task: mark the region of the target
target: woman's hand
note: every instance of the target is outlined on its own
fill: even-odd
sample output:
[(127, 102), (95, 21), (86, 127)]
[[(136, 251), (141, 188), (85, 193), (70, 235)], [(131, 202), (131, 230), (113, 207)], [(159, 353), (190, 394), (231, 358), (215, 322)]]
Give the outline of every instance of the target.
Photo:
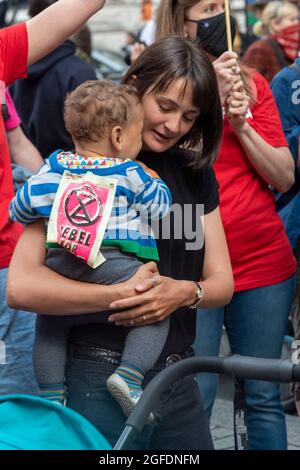
[(135, 62), (141, 54), (146, 48), (145, 44), (137, 42), (133, 45), (130, 55), (130, 61), (131, 65), (135, 63)]
[(152, 288), (159, 274), (156, 263), (152, 261), (141, 266), (133, 276), (129, 279), (121, 283), (115, 285), (118, 289), (118, 299), (126, 299), (134, 296), (141, 292), (145, 292), (147, 290)]
[(118, 325), (127, 326), (143, 326), (155, 323), (163, 320), (180, 307), (192, 304), (195, 300), (195, 284), (190, 281), (183, 281), (175, 280), (171, 278), (162, 276), (158, 274), (147, 280), (140, 285), (136, 285), (136, 290), (141, 293), (136, 296), (113, 302), (109, 305), (111, 309), (122, 309), (121, 313), (114, 313), (109, 317), (109, 321), (114, 322)]
[(235, 131), (240, 132), (245, 124), (246, 122), (246, 117), (249, 107), (250, 98), (246, 93), (244, 85), (240, 78), (234, 85), (226, 101), (225, 107), (225, 111), (228, 118), (232, 127)]
[(220, 97), (222, 106), (224, 105), (234, 84), (239, 80), (240, 74), (240, 69), (238, 65), (238, 56), (236, 53), (228, 51), (224, 53), (216, 60), (213, 63), (217, 78)]

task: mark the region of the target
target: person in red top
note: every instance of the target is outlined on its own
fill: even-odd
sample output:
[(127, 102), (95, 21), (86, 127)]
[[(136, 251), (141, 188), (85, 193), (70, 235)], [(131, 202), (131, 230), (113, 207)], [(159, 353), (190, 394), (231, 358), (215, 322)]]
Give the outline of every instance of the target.
[[(174, 34), (197, 38), (204, 49), (209, 53), (217, 75), (221, 100), (224, 107), (224, 123), (223, 138), (220, 153), (214, 167), (219, 185), (220, 209), (233, 270), (235, 285), (235, 292), (230, 303), (223, 308), (199, 310), (197, 321), (197, 337), (194, 347), (199, 355), (218, 355), (223, 326), (225, 324), (233, 354), (261, 357), (279, 358), (282, 346), (295, 283), (295, 260), (281, 221), (275, 210), (275, 199), (270, 187), (286, 192), (294, 182), (294, 164), (282, 128), (278, 112), (267, 81), (255, 71), (252, 76), (246, 69), (240, 70), (236, 55), (227, 51), (224, 5), (224, 0), (185, 0), (181, 1), (161, 0), (157, 20), (157, 39)], [(287, 449), (287, 444), (284, 413), (280, 402), (279, 385), (271, 383), (247, 380), (245, 385), (248, 422), (249, 443), (251, 449)], [(210, 415), (216, 394), (218, 379), (214, 374), (200, 374), (198, 378), (207, 414)], [(232, 83), (228, 78), (228, 74), (232, 76)]]
[(43, 164), (43, 160), (38, 150), (27, 137), (23, 131), (21, 125), (21, 120), (18, 114), (8, 89), (6, 87), (5, 94), (7, 112), (4, 112), (4, 116), (5, 126), (11, 160), (15, 165), (13, 175), (17, 178), (17, 184), (21, 184), (21, 174), (25, 177), (38, 170)]
[[(15, 246), (21, 231), (21, 226), (8, 220), (8, 207), (13, 195), (13, 188), (11, 164), (3, 117), (1, 115), (0, 120), (0, 372), (1, 394), (20, 392), (27, 393), (33, 393), (37, 390), (31, 367), (32, 338), (33, 334), (32, 323), (27, 313), (8, 308), (5, 295), (7, 269)], [(0, 63), (1, 105), (5, 105), (5, 87), (15, 80), (26, 76), (27, 66), (35, 62), (55, 48), (85, 23), (89, 17), (103, 7), (105, 0), (60, 0), (39, 15), (25, 23), (19, 24), (0, 30)]]
[[(249, 159), (245, 150), (246, 140), (239, 138), (241, 130), (237, 133), (226, 116), (224, 120), (223, 138), (220, 154), (214, 166), (219, 184), (221, 214), (229, 248), (235, 281), (235, 292), (243, 291), (280, 283), (293, 275), (295, 267), (295, 260), (291, 253), (290, 243), (285, 235), (284, 228), (274, 208), (274, 195), (267, 182)], [(260, 74), (255, 73), (253, 78), (257, 92), (256, 102), (251, 105), (245, 117), (245, 132), (247, 132), (247, 126), (256, 132), (261, 138), (261, 148), (257, 147), (257, 152), (264, 152), (264, 143), (269, 144), (274, 150), (274, 158), (280, 148), (287, 148), (287, 142), (284, 134), (275, 102), (268, 84)], [(277, 182), (273, 181), (274, 187)]]
[[(0, 357), (0, 371), (1, 393), (11, 392), (9, 391), (20, 392), (33, 393), (37, 391), (37, 387), (33, 375), (31, 361), (31, 354), (34, 335), (35, 315), (25, 312), (8, 309), (5, 300), (5, 293), (6, 269), (0, 269), (0, 331), (2, 360)], [(4, 104), (2, 111), (11, 160), (18, 165), (22, 165), (19, 169), (24, 168), (30, 172), (36, 170), (42, 165), (43, 161), (38, 151), (25, 135), (20, 126), (21, 122), (7, 88), (6, 87)], [(15, 225), (14, 229), (11, 233), (17, 235), (19, 227)], [(15, 241), (9, 239), (9, 231), (8, 233), (8, 238), (12, 243)], [(5, 245), (3, 249), (9, 249)]]

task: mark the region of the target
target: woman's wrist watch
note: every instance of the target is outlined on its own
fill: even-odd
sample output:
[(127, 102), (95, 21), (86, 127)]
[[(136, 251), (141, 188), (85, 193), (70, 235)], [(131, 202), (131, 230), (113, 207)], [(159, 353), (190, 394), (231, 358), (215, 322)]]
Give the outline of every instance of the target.
[(191, 309), (195, 309), (199, 307), (203, 299), (204, 295), (204, 290), (202, 286), (199, 282), (193, 281), (197, 288), (196, 293), (196, 297), (194, 303), (190, 306), (188, 307)]

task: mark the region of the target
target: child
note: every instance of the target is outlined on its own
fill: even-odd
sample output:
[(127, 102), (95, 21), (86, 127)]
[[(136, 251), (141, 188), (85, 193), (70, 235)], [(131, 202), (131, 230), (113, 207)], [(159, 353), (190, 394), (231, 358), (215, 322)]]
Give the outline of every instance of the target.
[[(156, 242), (149, 227), (149, 221), (164, 217), (170, 209), (171, 199), (169, 190), (154, 172), (134, 161), (142, 146), (143, 111), (135, 89), (127, 85), (118, 86), (108, 81), (86, 81), (67, 97), (65, 104), (65, 124), (74, 141), (76, 151), (72, 153), (58, 150), (51, 155), (39, 172), (30, 179), (14, 198), (10, 206), (10, 218), (25, 224), (42, 217), (50, 220), (50, 226), (55, 218), (59, 219), (60, 215), (56, 215), (53, 206), (65, 208), (74, 190), (63, 200), (57, 202), (56, 195), (60, 194), (59, 185), (66, 170), (68, 178), (78, 177), (84, 180), (84, 186), (78, 194), (85, 195), (79, 201), (77, 215), (81, 217), (74, 224), (79, 226), (78, 230), (59, 225), (66, 238), (60, 241), (61, 245), (76, 253), (80, 243), (87, 240), (84, 217), (93, 206), (96, 198), (91, 185), (87, 185), (88, 171), (103, 177), (110, 183), (113, 178), (117, 183), (111, 211), (101, 246), (101, 256), (107, 260), (94, 270), (81, 259), (60, 246), (49, 244), (46, 265), (52, 269), (70, 278), (101, 284), (119, 283), (128, 279), (138, 270), (143, 260), (158, 260)], [(97, 314), (66, 316), (50, 316), (41, 315), (37, 316), (34, 365), (42, 396), (55, 401), (64, 402), (64, 370), (67, 352), (68, 333), (73, 325), (107, 321), (111, 311)], [(120, 364), (107, 381), (107, 387), (119, 403), (125, 414), (129, 414), (141, 395), (144, 375), (155, 363), (161, 354), (168, 332), (168, 320), (148, 326), (131, 328), (127, 335)], [(118, 360), (111, 354), (111, 363), (118, 365)], [(111, 350), (103, 350), (103, 354), (110, 357)], [(89, 263), (92, 267), (98, 263), (89, 258)]]

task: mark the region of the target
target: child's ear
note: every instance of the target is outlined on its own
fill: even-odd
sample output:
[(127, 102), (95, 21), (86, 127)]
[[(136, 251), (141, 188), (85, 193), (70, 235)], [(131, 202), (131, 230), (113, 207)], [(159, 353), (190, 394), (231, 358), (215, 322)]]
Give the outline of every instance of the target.
[(121, 126), (114, 126), (111, 131), (111, 142), (116, 151), (120, 152), (122, 148), (123, 140), (123, 130)]

